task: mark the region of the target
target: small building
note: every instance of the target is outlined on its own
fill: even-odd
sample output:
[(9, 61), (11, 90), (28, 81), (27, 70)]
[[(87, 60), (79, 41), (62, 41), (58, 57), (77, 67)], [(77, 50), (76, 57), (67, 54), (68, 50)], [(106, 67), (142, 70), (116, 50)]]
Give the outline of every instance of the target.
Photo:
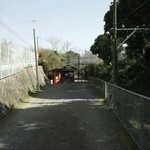
[(49, 78), (51, 81), (52, 79), (54, 84), (65, 83), (69, 83), (74, 82), (74, 73), (76, 69), (76, 67), (69, 65), (66, 66), (62, 68), (58, 68), (54, 69), (49, 72), (50, 75)]

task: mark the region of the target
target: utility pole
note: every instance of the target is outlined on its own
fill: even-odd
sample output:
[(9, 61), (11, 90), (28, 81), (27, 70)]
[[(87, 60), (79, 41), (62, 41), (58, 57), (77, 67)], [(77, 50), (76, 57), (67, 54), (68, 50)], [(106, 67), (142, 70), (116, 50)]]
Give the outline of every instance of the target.
[(36, 74), (36, 78), (37, 84), (36, 90), (40, 90), (39, 78), (38, 73), (38, 64), (37, 53), (37, 49), (36, 45), (37, 47), (36, 42), (35, 30), (33, 27), (33, 32), (34, 44), (35, 58)]
[(112, 55), (112, 59), (113, 73), (113, 77), (112, 75), (113, 79), (113, 83), (116, 84), (117, 84), (117, 4), (116, 0), (114, 0), (113, 3), (113, 44)]
[(78, 78), (79, 80), (80, 68), (80, 53), (78, 56)]
[(37, 39), (36, 44), (37, 42), (36, 46), (37, 45), (36, 49), (38, 50), (39, 44), (38, 46), (39, 41), (37, 36)]

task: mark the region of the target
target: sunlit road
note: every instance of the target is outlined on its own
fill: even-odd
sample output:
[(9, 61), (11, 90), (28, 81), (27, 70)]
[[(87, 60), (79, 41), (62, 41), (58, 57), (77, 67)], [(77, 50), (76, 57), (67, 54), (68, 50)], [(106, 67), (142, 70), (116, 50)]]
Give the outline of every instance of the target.
[(86, 83), (72, 83), (74, 84), (51, 85), (46, 86), (40, 93), (32, 95), (32, 97), (24, 100), (14, 111), (10, 112), (8, 116), (0, 120), (0, 150), (128, 150), (137, 150), (137, 148), (133, 142), (107, 105), (101, 98), (100, 94), (97, 89), (90, 85)]

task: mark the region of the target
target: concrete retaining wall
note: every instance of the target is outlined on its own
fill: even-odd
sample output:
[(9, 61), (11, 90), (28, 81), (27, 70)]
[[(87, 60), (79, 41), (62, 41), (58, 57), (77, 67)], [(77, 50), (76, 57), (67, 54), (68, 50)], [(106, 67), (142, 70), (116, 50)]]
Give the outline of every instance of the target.
[[(19, 101), (29, 95), (28, 94), (28, 93), (34, 91), (36, 88), (37, 83), (36, 78), (36, 71), (34, 67), (30, 67), (32, 68), (27, 68), (17, 74), (11, 76), (0, 80), (0, 118), (4, 116), (8, 111), (9, 110), (13, 108)], [(43, 86), (46, 84), (45, 81), (45, 75), (41, 66), (38, 67), (39, 83), (42, 87)]]

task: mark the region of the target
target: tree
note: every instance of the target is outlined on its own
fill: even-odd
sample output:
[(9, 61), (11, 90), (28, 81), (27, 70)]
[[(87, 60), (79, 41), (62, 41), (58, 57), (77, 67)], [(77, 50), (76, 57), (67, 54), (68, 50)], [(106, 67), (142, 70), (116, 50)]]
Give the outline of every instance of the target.
[(61, 38), (57, 37), (54, 38), (52, 37), (47, 40), (51, 45), (51, 49), (54, 51), (56, 51), (60, 50), (61, 44)]
[[(150, 5), (150, 1), (146, 0), (143, 3), (143, 0), (119, 0), (118, 2), (118, 6), (117, 10), (118, 10), (117, 16), (118, 16), (117, 24), (118, 28), (123, 28), (121, 27), (130, 28), (138, 28), (136, 27), (143, 28), (150, 28), (150, 24), (149, 19), (150, 15), (149, 13)], [(127, 44), (126, 53), (128, 57), (128, 58), (132, 59), (132, 58), (136, 59), (137, 62), (142, 68), (147, 70), (148, 71), (150, 70), (150, 66), (148, 66), (149, 62), (147, 61), (145, 61), (148, 48), (150, 39), (150, 32), (148, 31), (139, 31), (135, 33), (132, 38), (131, 38), (126, 42)], [(112, 20), (112, 16), (113, 12), (112, 5), (110, 6), (110, 10), (106, 13), (104, 18), (105, 22), (105, 32), (110, 31), (113, 25)], [(118, 31), (118, 38), (126, 39), (125, 38), (131, 33), (128, 31)]]
[(51, 50), (56, 51), (60, 53), (65, 53), (69, 51), (72, 51), (70, 50), (74, 48), (71, 47), (72, 44), (70, 42), (66, 41), (62, 41), (62, 39), (58, 37), (53, 37), (55, 38), (52, 37), (47, 40), (50, 44), (51, 46)]
[(104, 62), (100, 59), (99, 59), (97, 55), (93, 55), (91, 51), (90, 50), (88, 51), (84, 51), (83, 55), (80, 57), (80, 64), (86, 65), (91, 64), (98, 64)]
[(90, 51), (94, 54), (98, 54), (98, 57), (104, 61), (104, 62), (108, 64), (110, 63), (112, 59), (111, 46), (111, 41), (109, 37), (108, 39), (108, 36), (103, 34), (101, 35), (99, 35), (95, 40), (94, 44), (91, 46)]
[(41, 49), (38, 51), (39, 55), (39, 64), (43, 66), (44, 71), (47, 76), (48, 74), (48, 72), (53, 69), (57, 68), (62, 67), (62, 63), (61, 56), (60, 56), (55, 52), (52, 51), (48, 49)]
[(62, 46), (61, 49), (62, 52), (67, 52), (71, 50), (71, 46), (70, 48), (71, 44), (71, 43), (67, 41), (65, 41)]
[(79, 54), (74, 52), (75, 51), (71, 51), (71, 50), (63, 54), (63, 58), (66, 64), (69, 65), (77, 66)]
[[(122, 73), (126, 79), (126, 81), (124, 82), (132, 81), (131, 85), (137, 85), (134, 83), (138, 83), (142, 86), (149, 85), (150, 81), (149, 82), (150, 74), (150, 58), (149, 60), (150, 54), (150, 30), (145, 30), (140, 31), (137, 31), (126, 41), (127, 47), (126, 46), (125, 51), (127, 58), (127, 64), (124, 65), (124, 73)], [(148, 0), (119, 0), (117, 2), (117, 27), (120, 28), (150, 28), (150, 24), (149, 20), (150, 16), (149, 9), (150, 11), (150, 1)], [(113, 14), (113, 7), (111, 3), (110, 8), (108, 12), (107, 11), (104, 17), (105, 24), (104, 28), (105, 32), (109, 31), (111, 35), (112, 33), (110, 32), (113, 26), (113, 22), (112, 18)], [(124, 39), (132, 32), (130, 31), (118, 31), (117, 36), (119, 38)], [(133, 70), (131, 76), (131, 70)], [(117, 71), (120, 72), (120, 70)]]

